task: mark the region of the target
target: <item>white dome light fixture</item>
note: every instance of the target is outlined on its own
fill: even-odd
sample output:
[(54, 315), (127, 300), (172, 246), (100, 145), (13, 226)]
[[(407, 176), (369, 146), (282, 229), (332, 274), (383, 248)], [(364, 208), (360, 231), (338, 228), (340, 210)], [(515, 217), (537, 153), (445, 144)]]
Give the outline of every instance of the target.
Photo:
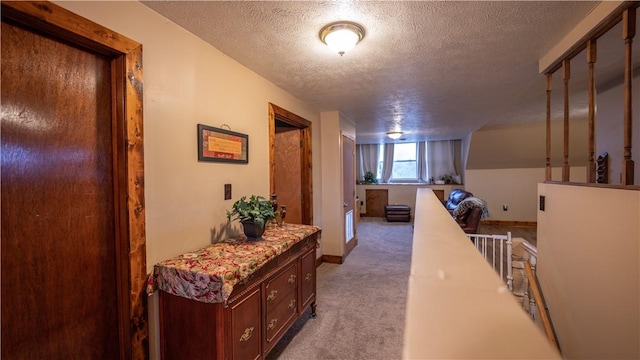
[(338, 52), (342, 56), (364, 38), (365, 32), (364, 28), (357, 23), (345, 21), (340, 21), (329, 24), (322, 28), (320, 32), (320, 39), (333, 50)]
[(403, 134), (403, 132), (401, 131), (391, 131), (386, 133), (388, 137), (394, 140), (396, 140), (400, 138)]

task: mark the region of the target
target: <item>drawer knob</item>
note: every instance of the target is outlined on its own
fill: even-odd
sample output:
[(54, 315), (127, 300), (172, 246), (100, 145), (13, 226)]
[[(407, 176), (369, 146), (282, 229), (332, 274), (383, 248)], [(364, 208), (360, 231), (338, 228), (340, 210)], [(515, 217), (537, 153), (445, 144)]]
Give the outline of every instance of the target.
[(247, 341), (250, 339), (254, 330), (254, 327), (248, 327), (250, 328), (246, 328), (244, 332), (240, 338), (239, 342)]
[(310, 281), (312, 279), (312, 275), (311, 273), (307, 273), (305, 277), (305, 279), (306, 281)]
[(289, 277), (288, 282), (292, 284), (295, 283), (296, 279), (296, 275), (293, 274)]
[(276, 325), (278, 321), (277, 317), (276, 319), (272, 319), (268, 325), (267, 328), (268, 330), (272, 330)]
[(272, 290), (268, 296), (267, 295), (267, 300), (270, 301), (274, 300), (276, 298), (278, 291), (276, 290)]
[(292, 299), (289, 304), (288, 308), (291, 309), (293, 309), (295, 307), (296, 301), (295, 299)]

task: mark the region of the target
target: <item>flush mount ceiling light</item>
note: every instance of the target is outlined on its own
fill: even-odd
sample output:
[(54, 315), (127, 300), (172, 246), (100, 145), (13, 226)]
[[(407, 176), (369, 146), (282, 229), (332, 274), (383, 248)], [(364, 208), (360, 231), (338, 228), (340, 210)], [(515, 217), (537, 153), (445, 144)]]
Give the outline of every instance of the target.
[(399, 139), (403, 134), (403, 132), (401, 131), (391, 131), (386, 133), (388, 137), (394, 140)]
[(358, 42), (364, 38), (365, 32), (363, 27), (356, 23), (344, 21), (340, 21), (329, 24), (322, 28), (320, 32), (320, 39), (333, 50), (338, 52), (342, 56), (347, 51), (353, 48)]

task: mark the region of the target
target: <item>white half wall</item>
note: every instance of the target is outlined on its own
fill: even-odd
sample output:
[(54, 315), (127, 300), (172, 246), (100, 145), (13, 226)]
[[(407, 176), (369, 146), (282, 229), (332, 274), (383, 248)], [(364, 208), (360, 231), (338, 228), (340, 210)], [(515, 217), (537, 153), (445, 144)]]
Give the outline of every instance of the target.
[(640, 191), (598, 187), (576, 186), (556, 184), (538, 184), (538, 194), (545, 197), (545, 211), (538, 211), (538, 265), (537, 272), (564, 357), (568, 359), (640, 359)]

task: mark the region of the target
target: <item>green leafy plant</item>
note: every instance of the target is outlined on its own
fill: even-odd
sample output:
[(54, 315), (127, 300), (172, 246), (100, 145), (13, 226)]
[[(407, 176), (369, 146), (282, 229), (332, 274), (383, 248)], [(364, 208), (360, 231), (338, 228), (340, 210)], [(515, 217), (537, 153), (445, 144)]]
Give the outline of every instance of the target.
[(377, 184), (378, 182), (377, 180), (371, 171), (367, 171), (364, 176), (364, 183), (367, 184)]
[(440, 180), (443, 180), (446, 184), (450, 184), (453, 183), (453, 179), (454, 179), (452, 175), (447, 174), (445, 175), (440, 176)]
[(231, 211), (227, 210), (226, 212), (228, 221), (237, 220), (241, 222), (246, 221), (252, 221), (263, 228), (268, 221), (275, 218), (278, 213), (273, 207), (272, 203), (268, 200), (261, 196), (251, 195), (248, 201), (246, 196), (242, 197), (233, 204)]

